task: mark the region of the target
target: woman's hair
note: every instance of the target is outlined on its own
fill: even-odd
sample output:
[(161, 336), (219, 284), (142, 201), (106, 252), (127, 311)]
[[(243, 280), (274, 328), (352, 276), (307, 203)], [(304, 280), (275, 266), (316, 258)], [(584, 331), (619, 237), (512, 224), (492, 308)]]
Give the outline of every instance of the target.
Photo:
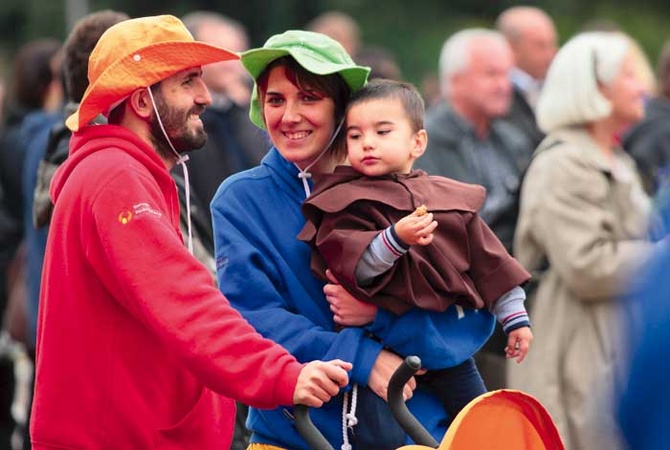
[(557, 129), (574, 125), (581, 125), (608, 117), (611, 113), (612, 105), (600, 91), (599, 84), (608, 85), (613, 82), (620, 72), (624, 60), (630, 49), (630, 41), (620, 33), (608, 32), (585, 32), (573, 37), (559, 50), (550, 67), (537, 105), (536, 116), (539, 127), (547, 134)]
[[(283, 67), (288, 80), (302, 91), (315, 91), (326, 97), (333, 99), (335, 107), (335, 115), (334, 120), (337, 126), (343, 121), (347, 103), (351, 95), (351, 90), (341, 76), (337, 73), (328, 75), (318, 75), (305, 70), (292, 56), (283, 56), (271, 62), (258, 77), (256, 81), (261, 109), (264, 102), (264, 97), (267, 89), (269, 74), (276, 67)], [(331, 145), (332, 152), (335, 157), (344, 158), (346, 149), (345, 150), (342, 137), (345, 133), (339, 132), (337, 137)]]

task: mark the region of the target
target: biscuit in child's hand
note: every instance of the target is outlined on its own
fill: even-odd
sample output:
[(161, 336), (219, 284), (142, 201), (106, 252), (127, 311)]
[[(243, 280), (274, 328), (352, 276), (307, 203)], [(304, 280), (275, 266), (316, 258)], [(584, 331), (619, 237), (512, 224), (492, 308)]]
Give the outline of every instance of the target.
[(416, 208), (415, 213), (416, 216), (423, 216), (427, 214), (428, 213), (428, 209), (424, 203)]

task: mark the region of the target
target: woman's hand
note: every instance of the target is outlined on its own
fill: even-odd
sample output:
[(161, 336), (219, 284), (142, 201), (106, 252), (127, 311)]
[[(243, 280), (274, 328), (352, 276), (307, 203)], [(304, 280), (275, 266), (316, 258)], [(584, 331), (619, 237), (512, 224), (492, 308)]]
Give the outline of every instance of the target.
[[(397, 355), (387, 350), (382, 350), (379, 354), (372, 369), (368, 382), (368, 386), (380, 397), (388, 402), (388, 385), (391, 378), (398, 367), (403, 363), (403, 359)], [(403, 386), (403, 396), (406, 402), (413, 396), (413, 392), (416, 387), (416, 382), (414, 376)]]
[(326, 299), (330, 305), (330, 309), (333, 313), (335, 323), (345, 326), (362, 326), (371, 323), (374, 319), (377, 312), (377, 306), (364, 302), (358, 300), (342, 287), (337, 280), (328, 269), (326, 275), (330, 283), (325, 285), (323, 289)]

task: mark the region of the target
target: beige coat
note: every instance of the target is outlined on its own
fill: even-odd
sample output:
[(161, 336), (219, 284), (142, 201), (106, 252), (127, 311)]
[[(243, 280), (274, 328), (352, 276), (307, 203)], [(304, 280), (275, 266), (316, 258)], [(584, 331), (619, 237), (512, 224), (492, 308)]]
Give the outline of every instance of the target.
[(627, 305), (617, 300), (630, 281), (629, 277), (649, 253), (651, 245), (644, 240), (649, 201), (643, 192), (632, 160), (618, 148), (611, 165), (584, 129), (576, 128), (554, 133), (545, 139), (531, 164), (522, 187), (521, 206), (514, 247), (516, 258), (531, 272), (537, 271), (545, 257), (550, 266), (543, 274), (532, 306), (531, 317), (535, 339), (527, 358), (515, 372), (514, 386), (535, 395), (547, 408), (556, 422), (568, 450), (622, 449), (611, 414), (613, 395), (622, 374), (623, 346), (621, 318), (627, 319)]

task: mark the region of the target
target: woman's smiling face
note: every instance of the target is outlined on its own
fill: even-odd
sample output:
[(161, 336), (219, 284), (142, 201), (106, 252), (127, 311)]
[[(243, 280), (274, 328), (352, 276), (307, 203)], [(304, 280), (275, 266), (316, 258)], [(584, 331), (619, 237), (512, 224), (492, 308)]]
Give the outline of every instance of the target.
[(278, 66), (271, 69), (268, 79), (266, 92), (261, 94), (263, 113), (267, 130), (272, 141), (284, 158), (296, 164), (303, 169), (316, 159), (329, 143), (335, 130), (335, 105), (334, 100), (317, 91), (302, 90), (292, 83), (286, 76), (286, 69), (282, 66)]

